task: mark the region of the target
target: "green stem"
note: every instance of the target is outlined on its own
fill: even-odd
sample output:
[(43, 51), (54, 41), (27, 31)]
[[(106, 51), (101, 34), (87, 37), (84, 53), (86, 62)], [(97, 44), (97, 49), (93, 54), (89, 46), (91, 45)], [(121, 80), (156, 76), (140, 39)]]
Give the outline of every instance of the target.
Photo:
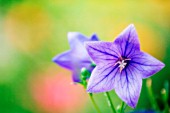
[(165, 88), (164, 87), (161, 91), (162, 97), (162, 99), (164, 103), (165, 107), (163, 113), (168, 113), (169, 109), (168, 100), (168, 94)]
[(101, 112), (99, 108), (94, 100), (92, 93), (89, 93), (90, 98), (95, 108), (98, 113), (102, 113)]
[(124, 113), (124, 102), (122, 100), (121, 111), (120, 113)]
[(152, 85), (152, 81), (149, 77), (149, 79), (147, 79), (146, 84), (149, 98), (152, 105), (152, 108), (155, 110), (159, 110), (158, 104), (157, 103), (155, 99), (155, 97), (153, 93), (151, 85)]
[(116, 113), (116, 111), (113, 104), (111, 100), (111, 98), (108, 91), (107, 93), (106, 91), (106, 95), (110, 105), (112, 109), (112, 112), (115, 113)]
[(123, 109), (125, 110), (127, 106), (127, 105), (126, 103)]

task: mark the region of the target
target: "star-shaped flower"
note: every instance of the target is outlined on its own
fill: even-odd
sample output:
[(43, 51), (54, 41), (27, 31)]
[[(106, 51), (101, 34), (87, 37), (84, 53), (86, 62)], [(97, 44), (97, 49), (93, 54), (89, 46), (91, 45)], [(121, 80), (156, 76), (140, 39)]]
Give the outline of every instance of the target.
[(98, 39), (97, 35), (93, 34), (90, 38), (88, 38), (85, 36), (77, 32), (69, 32), (68, 35), (68, 39), (70, 46), (71, 49), (58, 55), (53, 58), (53, 61), (57, 64), (72, 71), (73, 75), (72, 76), (74, 82), (81, 82), (80, 76), (81, 74), (81, 68), (84, 67), (90, 71), (92, 71), (93, 68), (95, 68), (91, 66), (92, 63), (90, 58), (84, 46), (84, 42), (89, 41), (98, 41)]
[(139, 42), (137, 33), (133, 24), (131, 24), (116, 38), (114, 42), (101, 42), (103, 41), (87, 42), (85, 44), (86, 48), (90, 56), (96, 64), (96, 66), (92, 73), (87, 87), (87, 91), (93, 93), (104, 92), (109, 91), (113, 89), (115, 89), (115, 91), (120, 98), (130, 106), (133, 108), (136, 107), (139, 97), (141, 90), (142, 83), (142, 79), (147, 78), (161, 70), (164, 66), (164, 64), (155, 58), (148, 54), (140, 50), (140, 44)]

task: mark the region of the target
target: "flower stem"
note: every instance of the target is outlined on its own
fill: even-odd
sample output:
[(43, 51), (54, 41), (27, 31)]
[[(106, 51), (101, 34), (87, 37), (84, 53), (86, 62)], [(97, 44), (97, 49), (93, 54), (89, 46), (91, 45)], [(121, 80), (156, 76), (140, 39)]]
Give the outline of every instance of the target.
[(102, 113), (101, 112), (99, 108), (94, 100), (92, 93), (89, 93), (90, 98), (95, 108), (98, 113)]
[(124, 113), (124, 102), (122, 101), (121, 109), (120, 113)]
[(109, 106), (112, 108), (112, 112), (115, 113), (116, 113), (116, 111), (113, 104), (111, 100), (111, 98), (109, 94), (109, 92), (104, 93), (106, 94), (109, 104)]
[(150, 101), (152, 105), (152, 108), (155, 110), (159, 110), (159, 108), (157, 102), (156, 103), (155, 97), (153, 93), (152, 89), (151, 85), (152, 87), (152, 81), (149, 77), (149, 79), (147, 79), (146, 84), (148, 92), (148, 94)]
[(170, 109), (168, 108), (170, 108), (168, 104), (168, 100), (169, 96), (168, 93), (169, 95), (169, 83), (170, 82), (166, 81), (165, 80), (164, 87), (161, 91), (162, 99), (164, 103), (165, 107), (163, 111), (163, 113), (167, 113), (170, 112)]

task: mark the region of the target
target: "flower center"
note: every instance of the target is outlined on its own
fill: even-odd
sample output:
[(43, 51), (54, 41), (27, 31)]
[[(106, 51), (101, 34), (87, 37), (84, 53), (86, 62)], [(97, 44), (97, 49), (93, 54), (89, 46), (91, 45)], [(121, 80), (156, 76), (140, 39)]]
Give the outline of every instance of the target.
[(117, 61), (114, 66), (116, 66), (118, 64), (120, 66), (118, 66), (120, 70), (121, 73), (122, 71), (126, 66), (127, 64), (126, 60), (127, 61), (132, 60), (130, 59), (123, 59), (121, 56), (120, 60)]

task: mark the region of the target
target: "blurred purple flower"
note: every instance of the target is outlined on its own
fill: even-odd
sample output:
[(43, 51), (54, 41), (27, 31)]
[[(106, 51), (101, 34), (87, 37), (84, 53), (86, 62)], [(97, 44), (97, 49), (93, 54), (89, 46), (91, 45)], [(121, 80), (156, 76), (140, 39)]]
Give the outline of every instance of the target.
[(81, 74), (81, 68), (84, 67), (90, 71), (92, 71), (93, 68), (95, 68), (91, 66), (92, 63), (90, 58), (84, 46), (84, 42), (87, 41), (98, 41), (98, 39), (97, 35), (93, 34), (90, 38), (88, 38), (85, 36), (77, 32), (69, 32), (68, 35), (68, 39), (70, 46), (71, 49), (58, 55), (53, 58), (53, 61), (57, 64), (72, 71), (73, 75), (72, 76), (74, 82), (81, 82), (80, 76)]
[(96, 63), (96, 67), (93, 71), (88, 84), (87, 91), (92, 93), (105, 92), (114, 89), (118, 96), (130, 106), (133, 108), (136, 107), (139, 97), (141, 90), (142, 83), (142, 79), (147, 78), (161, 70), (164, 66), (164, 64), (155, 58), (144, 52), (140, 51), (140, 44), (138, 38), (137, 33), (133, 24), (131, 24), (118, 36), (114, 42), (104, 42), (100, 41), (94, 42), (87, 42), (85, 43), (87, 51), (95, 63)]

